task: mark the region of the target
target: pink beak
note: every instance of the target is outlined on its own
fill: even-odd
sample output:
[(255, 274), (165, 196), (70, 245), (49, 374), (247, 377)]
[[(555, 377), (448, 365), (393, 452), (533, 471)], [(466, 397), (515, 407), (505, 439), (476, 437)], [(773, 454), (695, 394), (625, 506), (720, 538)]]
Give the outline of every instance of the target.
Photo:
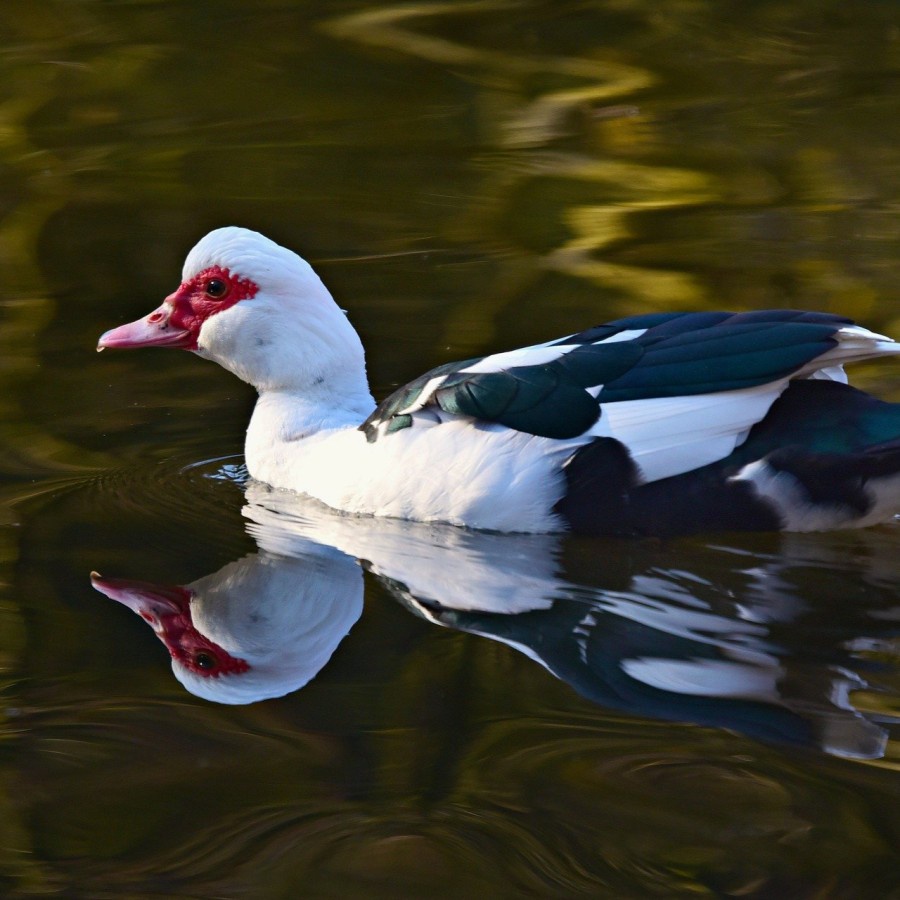
[(163, 303), (159, 308), (143, 318), (117, 327), (105, 332), (100, 338), (97, 347), (98, 352), (107, 348), (126, 349), (140, 347), (160, 346), (182, 348), (191, 348), (194, 344), (194, 337), (190, 331), (174, 326), (170, 320), (173, 309), (169, 304)]

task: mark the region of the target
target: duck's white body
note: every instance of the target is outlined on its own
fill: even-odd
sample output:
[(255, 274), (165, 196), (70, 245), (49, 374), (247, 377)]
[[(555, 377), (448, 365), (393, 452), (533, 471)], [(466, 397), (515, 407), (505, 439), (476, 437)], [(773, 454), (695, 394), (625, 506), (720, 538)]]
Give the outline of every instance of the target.
[[(246, 434), (246, 463), (253, 479), (308, 495), (347, 513), (444, 522), (489, 530), (541, 532), (574, 528), (588, 532), (669, 533), (713, 527), (819, 529), (882, 521), (900, 510), (900, 413), (844, 386), (843, 363), (900, 352), (898, 344), (838, 317), (812, 313), (694, 314), (635, 317), (555, 341), (435, 369), (376, 406), (367, 383), (363, 348), (356, 332), (311, 267), (296, 254), (249, 230), (225, 227), (207, 235), (187, 256), (180, 288), (149, 316), (105, 333), (98, 347), (175, 346), (215, 361), (257, 388), (260, 396)], [(821, 452), (828, 434), (820, 419), (837, 404), (862, 423), (841, 457)], [(830, 385), (786, 389), (808, 379), (825, 379)], [(780, 450), (798, 445), (805, 455), (785, 459)], [(843, 486), (831, 494), (821, 486), (836, 478)], [(780, 434), (786, 423), (797, 422), (796, 434)], [(799, 469), (812, 459), (809, 484)], [(667, 522), (654, 523), (656, 508)]]
[(539, 532), (561, 530), (559, 518), (549, 512), (563, 493), (562, 461), (571, 453), (570, 445), (506, 429), (474, 431), (468, 421), (448, 421), (438, 428), (411, 429), (403, 441), (368, 442), (358, 426), (374, 409), (374, 403), (354, 416), (341, 410), (316, 430), (316, 412), (295, 394), (268, 391), (260, 396), (248, 429), (245, 450), (248, 471), (254, 479), (314, 497), (334, 508), (351, 513), (443, 522), (492, 530)]

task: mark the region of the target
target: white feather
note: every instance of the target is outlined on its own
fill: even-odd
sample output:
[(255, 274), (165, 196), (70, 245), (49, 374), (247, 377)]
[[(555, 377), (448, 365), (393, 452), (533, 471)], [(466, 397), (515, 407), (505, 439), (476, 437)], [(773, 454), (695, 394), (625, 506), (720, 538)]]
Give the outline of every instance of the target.
[(490, 355), (460, 370), (464, 374), (480, 374), (500, 372), (516, 367), (541, 365), (556, 361), (581, 345), (558, 345), (550, 346), (542, 344)]
[(812, 360), (799, 370), (795, 377), (801, 378), (812, 376), (815, 372), (830, 371), (835, 367), (841, 367), (845, 364), (885, 355), (900, 354), (900, 344), (888, 337), (876, 333), (857, 325), (842, 327), (833, 336), (838, 342), (836, 346)]
[[(559, 466), (576, 444), (538, 437), (498, 426), (482, 428), (467, 418), (448, 416), (439, 428), (411, 427), (370, 444), (356, 427), (334, 427), (317, 431), (304, 424), (312, 412), (304, 408), (304, 397), (271, 393), (261, 395), (248, 428), (246, 458), (249, 472), (256, 479), (317, 498), (331, 507), (353, 513), (452, 523), (493, 530), (542, 532), (559, 530), (562, 524), (551, 510), (563, 492), (564, 478)], [(304, 434), (303, 439), (291, 440), (290, 435)]]
[(604, 339), (592, 342), (596, 345), (602, 345), (635, 339), (646, 333), (647, 329), (633, 329), (620, 332)]
[(808, 376), (808, 380), (828, 380), (846, 384), (848, 383), (848, 378), (845, 372), (842, 365), (835, 365), (817, 370)]
[(625, 401), (603, 404), (600, 421), (590, 430), (589, 435), (615, 438), (625, 444), (647, 482), (679, 474), (722, 459), (744, 440), (749, 429), (764, 417), (788, 382), (783, 381), (734, 391), (680, 397)]

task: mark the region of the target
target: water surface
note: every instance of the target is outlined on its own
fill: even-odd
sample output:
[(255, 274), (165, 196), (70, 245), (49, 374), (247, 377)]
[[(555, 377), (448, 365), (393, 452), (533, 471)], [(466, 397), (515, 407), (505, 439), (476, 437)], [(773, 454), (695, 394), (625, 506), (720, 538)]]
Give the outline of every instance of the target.
[[(4, 677), (0, 879), (8, 896), (466, 896), (888, 896), (900, 891), (897, 637), (898, 527), (835, 535), (706, 536), (667, 544), (477, 535), (450, 529), (348, 520), (242, 484), (239, 455), (253, 391), (187, 353), (93, 354), (99, 332), (149, 311), (176, 286), (184, 252), (211, 226), (252, 226), (305, 253), (363, 334), (376, 396), (440, 362), (558, 336), (619, 315), (670, 309), (796, 307), (840, 312), (900, 336), (898, 23), (893, 3), (759, 3), (465, 2), (461, 4), (6, 2), (0, 12), (0, 442), (0, 645)], [(239, 618), (274, 601), (297, 636), (268, 661), (286, 695), (235, 706), (199, 698), (174, 677), (167, 650), (133, 612), (91, 588), (90, 571), (172, 587), (197, 583)], [(887, 365), (858, 368), (855, 383), (900, 401), (897, 372)]]

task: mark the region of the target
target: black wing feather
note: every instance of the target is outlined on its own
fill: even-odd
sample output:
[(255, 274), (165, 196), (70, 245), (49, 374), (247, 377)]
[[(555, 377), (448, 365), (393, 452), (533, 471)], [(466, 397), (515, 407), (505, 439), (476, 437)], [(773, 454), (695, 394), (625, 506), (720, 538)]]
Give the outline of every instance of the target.
[[(622, 319), (561, 339), (551, 346), (574, 347), (552, 361), (536, 365), (514, 366), (495, 372), (464, 372), (484, 358), (445, 365), (432, 370), (389, 396), (361, 426), (369, 441), (377, 439), (381, 425), (389, 433), (414, 425), (414, 416), (407, 411), (437, 377), (445, 379), (424, 399), (423, 406), (504, 426), (538, 436), (561, 439), (576, 437), (590, 428), (601, 415), (601, 403), (718, 392), (752, 387), (786, 377), (835, 346), (834, 332), (852, 321), (840, 316), (791, 310), (774, 310), (735, 314), (724, 312), (650, 314)], [(647, 329), (631, 340), (599, 343), (624, 331)], [(596, 398), (587, 389), (602, 386)]]

